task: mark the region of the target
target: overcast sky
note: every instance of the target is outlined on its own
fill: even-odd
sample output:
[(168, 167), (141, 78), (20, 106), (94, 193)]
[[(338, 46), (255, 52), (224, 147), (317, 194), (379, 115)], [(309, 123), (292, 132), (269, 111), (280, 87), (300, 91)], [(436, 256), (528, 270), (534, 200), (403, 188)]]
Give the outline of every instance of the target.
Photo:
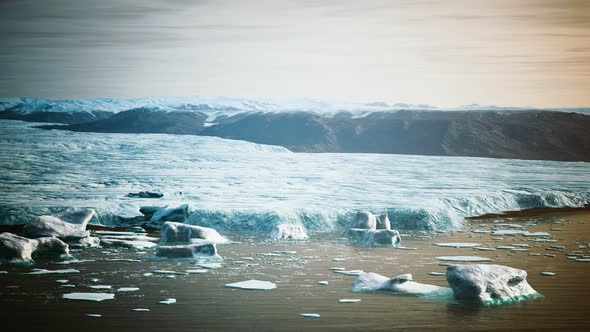
[(374, 101), (424, 103), (441, 106), (453, 106), (473, 103), (518, 106), (557, 107), (590, 106), (590, 1), (580, 0), (461, 0), (453, 1), (389, 0), (292, 1), (138, 0), (63, 1), (55, 0), (0, 0), (0, 95), (60, 98), (166, 96), (202, 95), (259, 98), (306, 97), (354, 101)]

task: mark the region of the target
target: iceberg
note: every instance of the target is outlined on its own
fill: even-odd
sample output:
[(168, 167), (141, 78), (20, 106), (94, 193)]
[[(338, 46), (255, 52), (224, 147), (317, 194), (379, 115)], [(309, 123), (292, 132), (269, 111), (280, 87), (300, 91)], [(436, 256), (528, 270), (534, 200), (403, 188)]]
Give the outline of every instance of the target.
[(453, 291), (454, 298), (459, 301), (480, 303), (486, 305), (516, 302), (541, 296), (528, 283), (526, 280), (527, 275), (526, 271), (505, 266), (499, 265), (488, 265), (477, 264), (473, 265), (452, 265), (447, 267), (446, 278)]
[(197, 260), (200, 258), (213, 259), (222, 259), (217, 253), (217, 249), (215, 243), (210, 242), (206, 241), (194, 241), (190, 244), (170, 245), (160, 245), (157, 247), (156, 254), (157, 256), (171, 258), (193, 258)]
[(54, 237), (44, 237), (36, 239), (29, 239), (8, 232), (0, 233), (0, 263), (32, 263), (34, 257), (40, 256), (61, 257), (69, 255), (69, 248), (67, 244), (60, 240)]
[(305, 240), (310, 239), (305, 229), (302, 225), (294, 224), (280, 224), (275, 226), (269, 235), (268, 238), (273, 241), (290, 240)]
[(401, 245), (401, 236), (397, 230), (379, 229), (364, 229), (348, 228), (348, 234), (353, 237), (354, 237), (357, 242), (362, 245), (367, 246), (377, 246), (381, 245), (392, 246), (397, 247)]
[(375, 273), (363, 273), (353, 282), (352, 291), (357, 292), (386, 291), (402, 294), (425, 296), (433, 298), (438, 297), (447, 297), (450, 292), (450, 288), (441, 287), (434, 285), (425, 284), (414, 282), (411, 274), (400, 275), (393, 278), (389, 278)]
[(161, 228), (161, 239), (160, 244), (164, 245), (168, 244), (189, 243), (194, 239), (198, 239), (205, 240), (209, 242), (217, 244), (230, 242), (226, 238), (220, 235), (216, 230), (211, 228), (175, 222), (165, 222)]
[(89, 236), (91, 234), (85, 229), (88, 223), (95, 213), (94, 209), (87, 209), (89, 210), (71, 211), (63, 212), (52, 215), (45, 215), (34, 218), (24, 226), (23, 231), (26, 236), (31, 238), (48, 237), (56, 237), (62, 239), (81, 239)]

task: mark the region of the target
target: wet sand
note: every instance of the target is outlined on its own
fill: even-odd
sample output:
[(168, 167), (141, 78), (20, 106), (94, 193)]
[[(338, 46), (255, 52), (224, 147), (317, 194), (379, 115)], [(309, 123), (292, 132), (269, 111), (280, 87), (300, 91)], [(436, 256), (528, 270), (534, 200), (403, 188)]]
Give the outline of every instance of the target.
[[(224, 267), (201, 274), (177, 275), (174, 280), (158, 275), (147, 277), (142, 274), (158, 269), (180, 271), (196, 268), (192, 263), (148, 260), (154, 252), (141, 253), (123, 249), (89, 249), (72, 253), (77, 259), (93, 259), (97, 261), (68, 265), (56, 265), (46, 261), (38, 261), (34, 267), (55, 269), (72, 268), (80, 270), (80, 274), (56, 275), (22, 275), (33, 267), (1, 266), (8, 274), (0, 275), (0, 320), (18, 324), (20, 330), (103, 331), (151, 330), (166, 331), (284, 331), (319, 330), (323, 331), (408, 330), (588, 330), (587, 315), (590, 311), (590, 263), (576, 262), (566, 257), (569, 251), (578, 250), (590, 256), (590, 248), (577, 248), (590, 242), (590, 213), (586, 210), (572, 210), (493, 216), (468, 221), (464, 232), (439, 234), (415, 232), (402, 237), (402, 244), (417, 250), (358, 247), (330, 235), (299, 243), (273, 243), (243, 235), (232, 239), (243, 243), (219, 245), (219, 252), (225, 258)], [(341, 267), (379, 273), (391, 277), (405, 273), (412, 273), (415, 281), (447, 287), (445, 276), (430, 276), (427, 272), (446, 272), (434, 256), (473, 255), (494, 259), (495, 263), (527, 270), (529, 284), (545, 297), (520, 303), (486, 307), (457, 305), (389, 293), (353, 293), (350, 286), (356, 277), (334, 273), (328, 268)], [(536, 220), (537, 225), (526, 230), (550, 232), (556, 243), (532, 242), (532, 238), (521, 236), (499, 236), (469, 232), (476, 229), (489, 230), (499, 223), (522, 224)], [(72, 292), (100, 292), (86, 287), (94, 284), (141, 288), (137, 292), (117, 293), (114, 300), (91, 302), (58, 299), (60, 294)], [(512, 252), (508, 250), (478, 251), (468, 248), (444, 248), (431, 245), (440, 242), (476, 242), (486, 246), (529, 244), (529, 252)], [(270, 291), (253, 291), (225, 288), (224, 284), (249, 279), (267, 280), (277, 284), (277, 288)], [(108, 258), (134, 258), (142, 262), (108, 262)], [(56, 279), (68, 279), (76, 288), (63, 288)], [(567, 246), (567, 252), (545, 250), (550, 245)], [(163, 305), (156, 303), (166, 298), (177, 298), (177, 304)], [(336, 303), (341, 298), (359, 298), (361, 303)], [(320, 319), (303, 318), (300, 313), (319, 313)], [(273, 251), (297, 251), (276, 256), (264, 256)], [(151, 312), (131, 312), (131, 308), (149, 308)], [(542, 271), (555, 272), (555, 276), (541, 276)], [(90, 313), (102, 314), (100, 318), (86, 317)], [(330, 281), (328, 286), (318, 285), (321, 280)], [(503, 237), (499, 242), (491, 239), (497, 237)]]

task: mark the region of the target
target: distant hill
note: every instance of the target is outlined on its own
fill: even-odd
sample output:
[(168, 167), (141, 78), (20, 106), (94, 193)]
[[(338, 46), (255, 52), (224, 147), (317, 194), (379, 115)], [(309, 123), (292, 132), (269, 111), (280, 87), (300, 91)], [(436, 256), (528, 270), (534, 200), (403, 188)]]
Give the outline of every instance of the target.
[(189, 134), (219, 137), (282, 146), (296, 152), (341, 152), (462, 156), (569, 161), (590, 161), (590, 115), (553, 111), (499, 110), (462, 111), (408, 110), (373, 112), (363, 116), (355, 116), (349, 112), (339, 112), (328, 116), (316, 112), (302, 111), (276, 112), (248, 112), (215, 118), (214, 123), (207, 123), (207, 115), (198, 111), (165, 111), (158, 109), (142, 108), (117, 113), (105, 119), (61, 126), (41, 126), (47, 129), (59, 129), (84, 132)]

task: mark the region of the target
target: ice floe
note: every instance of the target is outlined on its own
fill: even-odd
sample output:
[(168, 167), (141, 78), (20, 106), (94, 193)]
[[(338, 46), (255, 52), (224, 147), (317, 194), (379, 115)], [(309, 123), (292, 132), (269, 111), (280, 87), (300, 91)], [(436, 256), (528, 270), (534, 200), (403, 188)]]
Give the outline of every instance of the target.
[(107, 293), (66, 293), (68, 294), (64, 294), (60, 295), (60, 298), (63, 299), (78, 300), (95, 301), (100, 302), (98, 301), (110, 300), (115, 298), (115, 294)]
[(164, 304), (168, 305), (171, 304), (175, 304), (177, 302), (175, 298), (168, 298), (158, 302), (158, 304)]
[(248, 281), (237, 282), (235, 283), (225, 284), (225, 287), (231, 288), (235, 288), (251, 290), (271, 290), (276, 288), (276, 284), (268, 281), (250, 280), (246, 280)]
[(61, 269), (57, 270), (39, 269), (34, 269), (33, 271), (23, 274), (35, 275), (54, 274), (73, 274), (80, 273), (80, 271), (75, 269)]
[(361, 302), (361, 299), (340, 299), (339, 298), (338, 303), (356, 303)]
[(492, 262), (495, 260), (488, 258), (476, 256), (438, 256), (440, 257), (435, 257), (435, 259), (443, 261), (464, 262)]
[(445, 247), (463, 248), (467, 248), (478, 247), (482, 245), (478, 243), (460, 242), (452, 242), (450, 243), (433, 243), (434, 246)]
[(139, 290), (141, 288), (135, 287), (121, 287), (117, 289), (116, 292), (134, 292)]

